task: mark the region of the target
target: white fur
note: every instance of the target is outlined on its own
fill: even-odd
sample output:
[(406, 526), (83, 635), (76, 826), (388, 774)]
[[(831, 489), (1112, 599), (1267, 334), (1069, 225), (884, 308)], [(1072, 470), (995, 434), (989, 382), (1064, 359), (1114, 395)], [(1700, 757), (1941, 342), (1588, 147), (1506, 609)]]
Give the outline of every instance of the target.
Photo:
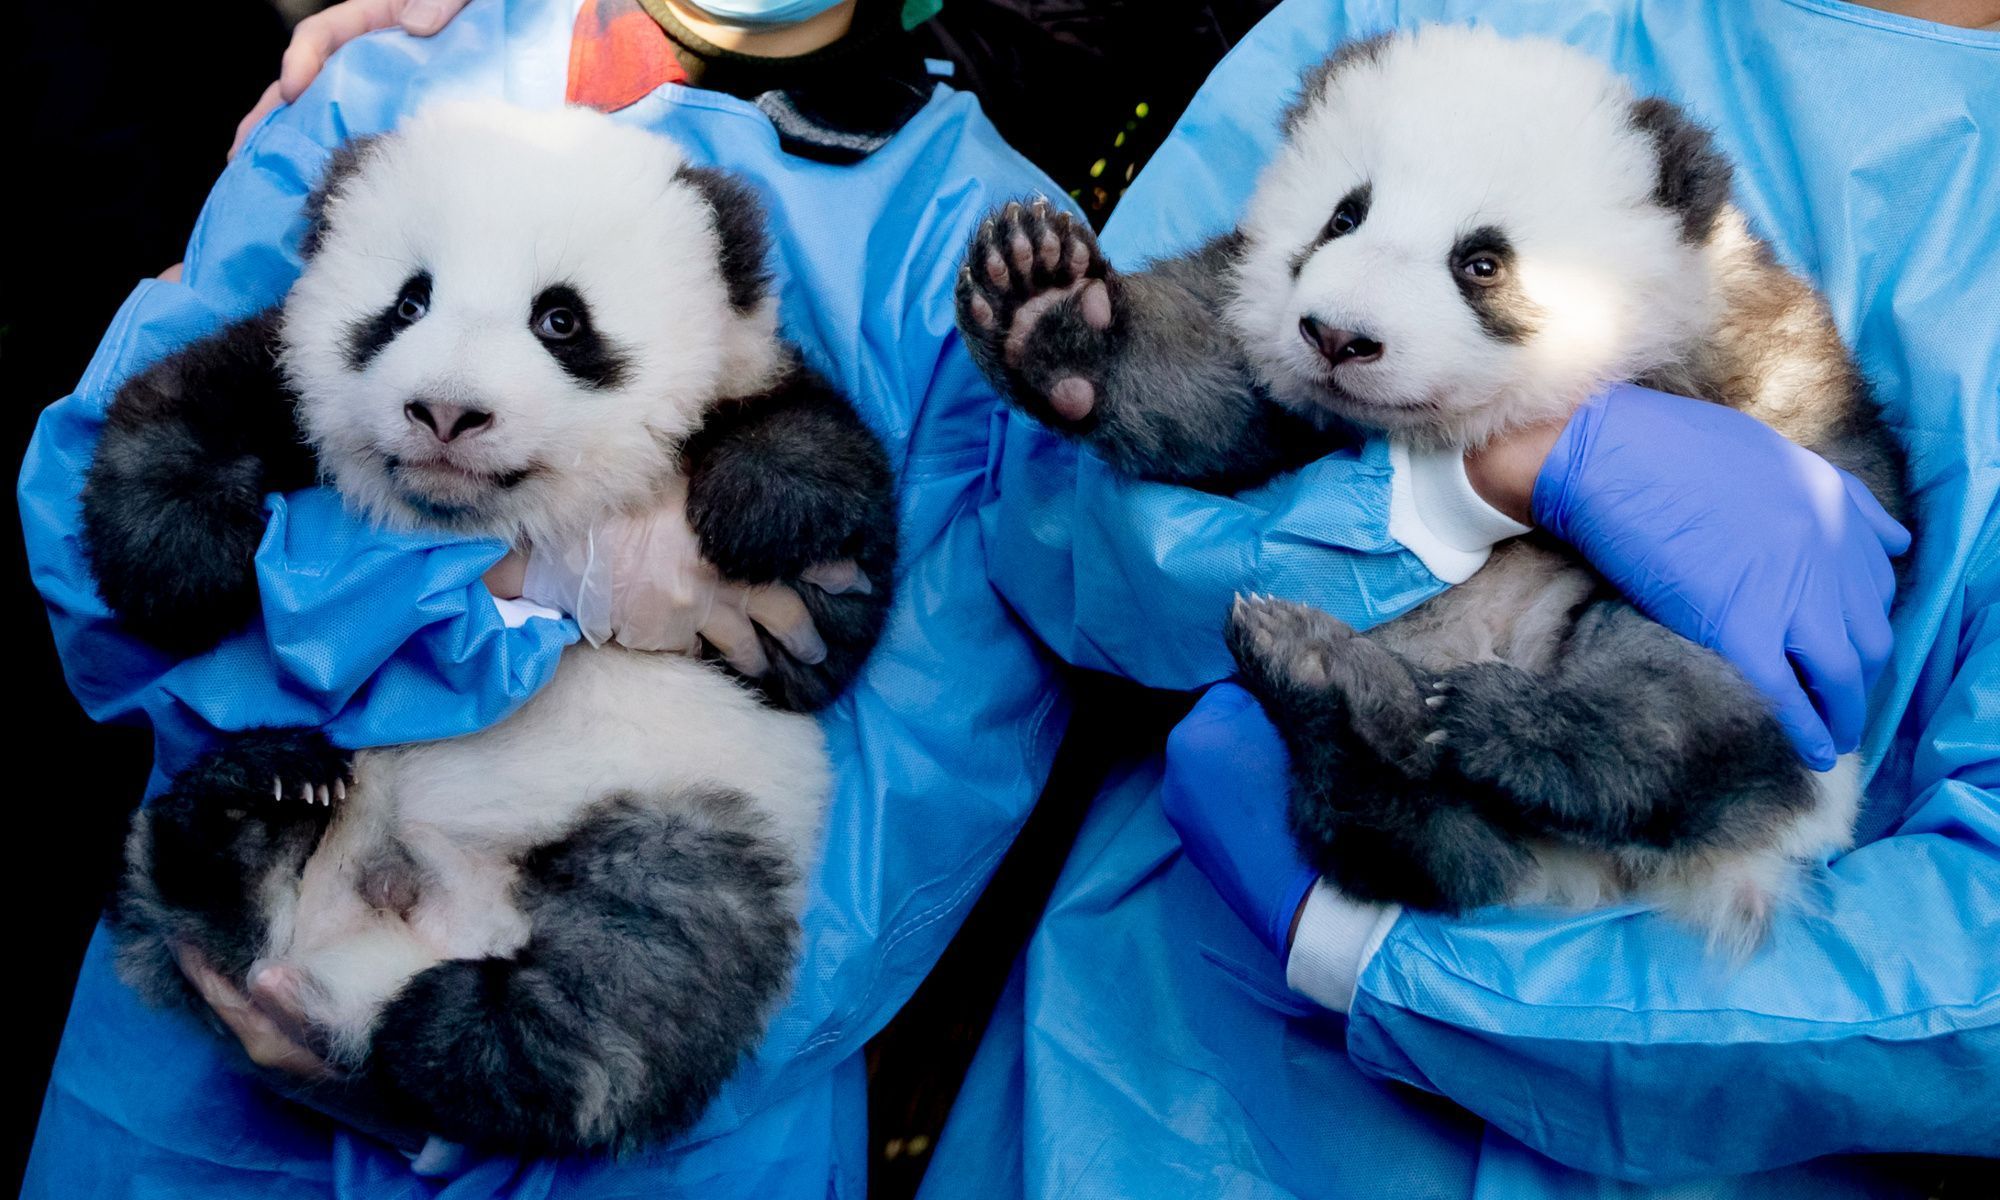
[[(1649, 139), (1631, 125), (1632, 92), (1600, 63), (1557, 42), (1506, 38), (1485, 29), (1432, 25), (1391, 41), (1375, 61), (1357, 61), (1336, 74), (1264, 173), (1241, 227), (1247, 241), (1237, 267), (1230, 313), (1262, 379), (1279, 399), (1307, 414), (1326, 411), (1428, 444), (1475, 445), (1508, 428), (1564, 415), (1606, 381), (1634, 377), (1666, 360), (1711, 318), (1709, 281), (1700, 250), (1681, 242), (1676, 217), (1651, 202), (1656, 161)], [(1458, 292), (1447, 256), (1459, 237), (1488, 224), (1502, 229), (1518, 254), (1518, 282), (1558, 335), (1511, 346), (1487, 336)], [(1298, 333), (1303, 316), (1372, 336), (1386, 348), (1380, 361), (1330, 368)], [(1362, 226), (1312, 252), (1294, 280), (1289, 263), (1313, 244), (1345, 195), (1365, 182), (1373, 194)]]
[[(450, 106), (426, 111), (377, 148), (329, 208), (329, 230), (284, 310), (285, 368), (301, 398), (301, 417), (335, 486), (364, 513), (403, 526), (427, 521), (383, 459), (433, 450), (401, 411), (406, 400), (425, 391), (462, 397), (497, 414), (494, 428), (467, 442), (461, 466), (498, 472), (537, 462), (543, 473), (512, 491), (470, 489), (457, 498), (475, 507), (462, 528), (518, 541), (574, 534), (606, 510), (644, 504), (675, 472), (679, 443), (718, 399), (760, 391), (782, 360), (770, 300), (746, 315), (731, 310), (719, 266), (719, 244), (705, 200), (675, 174), (683, 159), (671, 142), (589, 112)], [(621, 793), (695, 815), (689, 796), (720, 787), (744, 794), (804, 875), (815, 856), (831, 780), (821, 732), (813, 718), (776, 711), (715, 669), (681, 657), (579, 646), (566, 653), (552, 682), (509, 720), (468, 737), (359, 753), (349, 796), (299, 879), (272, 879), (264, 889), (270, 936), (252, 978), (296, 997), (310, 1020), (330, 1033), (336, 1058), (351, 1062), (364, 1052), (374, 1015), (412, 975), (441, 960), (510, 954), (529, 937), (513, 895), (518, 853), (566, 834), (597, 802)], [(589, 390), (564, 373), (529, 331), (531, 299), (556, 282), (581, 292), (598, 327), (633, 355), (629, 377), (617, 389)], [(347, 363), (346, 330), (392, 304), (405, 279), (420, 269), (434, 276), (432, 308), (357, 373)], [(398, 842), (420, 866), (419, 902), (407, 916), (371, 908), (357, 889), (370, 857)]]
[[(312, 399), (301, 414), (325, 473), (350, 501), (377, 519), (403, 527), (437, 523), (432, 500), (478, 507), (458, 528), (509, 540), (552, 541), (579, 532), (594, 518), (646, 495), (675, 470), (679, 445), (717, 398), (758, 392), (779, 363), (774, 301), (740, 315), (728, 303), (717, 232), (703, 195), (676, 175), (685, 156), (667, 139), (582, 109), (531, 111), (491, 105), (447, 104), (426, 110), (366, 153), (365, 166), (328, 202), (326, 235), (285, 303), (283, 367), (297, 392)], [(631, 367), (620, 387), (593, 390), (567, 375), (534, 336), (529, 317), (534, 297), (558, 283), (580, 291), (599, 330), (630, 353)], [(423, 270), (434, 278), (430, 310), (356, 373), (347, 362), (351, 327), (393, 305), (404, 282)], [(404, 415), (405, 403), (428, 394), (493, 412), (492, 428), (444, 448)], [(392, 457), (411, 463), (437, 458), (465, 471), (492, 474), (539, 466), (544, 472), (506, 492), (446, 473), (391, 473), (384, 465)]]
[[(553, 681), (512, 718), (479, 734), (358, 754), (350, 796), (300, 880), (283, 929), (275, 925), (263, 961), (295, 965), (321, 986), (306, 996), (307, 1013), (352, 1057), (365, 1048), (369, 1026), (382, 1003), (416, 972), (445, 959), (507, 955), (525, 942), (529, 927), (511, 900), (515, 855), (571, 829), (587, 807), (610, 795), (627, 793), (671, 806), (702, 786), (730, 787), (749, 797), (768, 823), (766, 828), (802, 865), (816, 858), (821, 817), (831, 781), (819, 726), (811, 717), (772, 710), (717, 670), (677, 656), (578, 646), (567, 652)], [(357, 890), (360, 869), (389, 833), (402, 843), (423, 869), (422, 897), (407, 918), (369, 908)]]

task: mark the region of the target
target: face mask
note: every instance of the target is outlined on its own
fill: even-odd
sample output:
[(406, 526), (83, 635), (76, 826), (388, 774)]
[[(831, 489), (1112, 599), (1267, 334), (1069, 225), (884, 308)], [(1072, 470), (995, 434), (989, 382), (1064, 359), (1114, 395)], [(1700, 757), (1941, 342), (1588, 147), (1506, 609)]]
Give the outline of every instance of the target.
[(841, 0), (691, 0), (691, 6), (720, 21), (747, 26), (773, 26), (797, 23), (811, 18), (836, 6)]

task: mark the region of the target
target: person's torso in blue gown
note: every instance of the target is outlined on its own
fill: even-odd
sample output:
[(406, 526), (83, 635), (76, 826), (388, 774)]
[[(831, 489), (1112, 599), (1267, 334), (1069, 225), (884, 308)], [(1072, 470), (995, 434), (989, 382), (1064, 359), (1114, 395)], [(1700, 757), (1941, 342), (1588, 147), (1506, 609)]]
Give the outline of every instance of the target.
[[(971, 97), (942, 89), (884, 149), (854, 166), (829, 166), (784, 154), (768, 119), (748, 102), (667, 84), (614, 115), (678, 139), (695, 160), (735, 170), (754, 185), (770, 212), (783, 330), (859, 407), (890, 447), (903, 495), (899, 597), (887, 631), (862, 679), (823, 719), (839, 779), (793, 996), (750, 1061), (687, 1140), (620, 1163), (468, 1159), (420, 1176), (402, 1154), (277, 1099), (242, 1073), (231, 1048), (185, 1014), (148, 1009), (114, 978), (101, 929), (80, 980), (39, 1128), (25, 1193), (35, 1197), (542, 1197), (862, 1195), (866, 1170), (863, 1044), (917, 987), (1018, 829), (1045, 778), (1067, 714), (1048, 659), (990, 589), (976, 510), (994, 453), (996, 400), (956, 341), (951, 286), (972, 224), (1002, 197), (1054, 188), (1000, 140)], [(534, 106), (562, 103), (578, 6), (570, 0), (483, 0), (430, 40), (383, 34), (347, 46), (300, 101), (267, 121), (219, 183), (188, 247), (184, 284), (146, 283), (126, 302), (78, 391), (46, 413), (23, 471), (21, 497), (32, 562), (76, 693), (100, 719), (146, 719), (156, 727), (162, 772), (184, 761), (221, 728), (325, 721), (342, 743), (357, 746), (452, 735), (498, 720), (545, 681), (574, 626), (544, 619), (508, 629), (477, 581), (499, 546), (372, 531), (321, 489), (276, 498), (259, 568), (264, 613), (256, 626), (199, 659), (172, 665), (122, 636), (104, 614), (74, 540), (77, 488), (109, 396), (137, 369), (231, 319), (278, 301), (296, 273), (301, 204), (332, 146), (389, 127), (430, 97), (492, 97)]]
[[(925, 1197), (1481, 1197), (1830, 1197), (1903, 1194), (1906, 1184), (1867, 1161), (1808, 1157), (1855, 1149), (2000, 1152), (2000, 958), (1989, 932), (2000, 924), (2000, 290), (2000, 33), (1948, 29), (1829, 0), (1289, 0), (1225, 60), (1114, 214), (1102, 242), (1114, 264), (1129, 266), (1190, 248), (1234, 223), (1277, 139), (1276, 121), (1304, 70), (1344, 40), (1429, 21), (1470, 21), (1569, 41), (1693, 111), (1739, 164), (1735, 197), (1786, 263), (1820, 285), (1909, 448), (1921, 519), (1915, 574), (1897, 615), (1899, 646), (1864, 747), (1877, 763), (1857, 850), (1833, 864), (1824, 919), (1802, 918), (1741, 972), (1718, 979), (1683, 934), (1629, 910), (1570, 916), (1496, 910), (1456, 921), (1405, 913), (1368, 965), (1350, 1022), (1286, 990), (1281, 971), (1187, 859), (1158, 808), (1158, 763), (1135, 763), (1101, 794), (995, 1019), (926, 1178)], [(1144, 597), (1154, 581), (1127, 573), (1113, 583), (1120, 598)]]

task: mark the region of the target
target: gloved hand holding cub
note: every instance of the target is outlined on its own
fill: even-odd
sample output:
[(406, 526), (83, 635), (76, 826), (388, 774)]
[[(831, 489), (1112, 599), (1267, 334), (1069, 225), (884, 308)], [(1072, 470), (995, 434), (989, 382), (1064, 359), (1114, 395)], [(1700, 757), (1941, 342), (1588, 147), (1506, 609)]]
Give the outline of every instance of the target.
[[(485, 578), (497, 598), (524, 598), (576, 618), (584, 637), (594, 646), (614, 642), (628, 649), (699, 654), (706, 644), (743, 675), (761, 679), (769, 670), (774, 648), (809, 666), (823, 662), (827, 648), (797, 587), (814, 587), (829, 595), (868, 594), (873, 585), (853, 562), (840, 561), (809, 568), (796, 586), (780, 582), (753, 585), (725, 579), (701, 553), (698, 537), (688, 520), (686, 484), (676, 480), (647, 511), (606, 514), (580, 541), (512, 550)], [(759, 636), (760, 629), (772, 639), (771, 648)]]

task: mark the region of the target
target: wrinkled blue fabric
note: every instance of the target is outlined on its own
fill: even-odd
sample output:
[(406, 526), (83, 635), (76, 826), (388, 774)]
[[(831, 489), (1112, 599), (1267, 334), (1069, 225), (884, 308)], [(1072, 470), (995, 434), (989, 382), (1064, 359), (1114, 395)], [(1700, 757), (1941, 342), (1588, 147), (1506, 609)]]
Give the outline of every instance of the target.
[[(955, 339), (950, 300), (958, 259), (975, 221), (1000, 197), (1052, 186), (1003, 144), (970, 97), (942, 89), (894, 140), (861, 164), (835, 167), (784, 156), (767, 117), (735, 98), (668, 85), (615, 116), (676, 137), (696, 159), (741, 171), (771, 209), (782, 324), (816, 366), (851, 394), (891, 448), (903, 494), (900, 595), (884, 639), (860, 682), (824, 719), (839, 778), (822, 865), (811, 890), (797, 985), (762, 1046), (685, 1142), (626, 1162), (471, 1160), (424, 1178), (399, 1153), (278, 1100), (238, 1072), (234, 1052), (186, 1015), (145, 1008), (113, 977), (101, 932), (83, 971), (39, 1126), (25, 1194), (34, 1197), (593, 1197), (666, 1195), (860, 1197), (865, 1183), (865, 1098), (860, 1049), (921, 981), (1018, 829), (1046, 776), (1067, 712), (1049, 660), (991, 590), (976, 510), (997, 453), (994, 397)], [(94, 717), (152, 723), (162, 772), (181, 765), (220, 729), (324, 721), (343, 745), (361, 746), (461, 734), (503, 717), (547, 679), (574, 625), (545, 619), (506, 629), (478, 578), (501, 550), (491, 543), (390, 536), (359, 523), (322, 489), (272, 498), (270, 531), (258, 554), (262, 620), (213, 652), (176, 665), (127, 639), (106, 620), (75, 543), (77, 493), (105, 406), (120, 380), (194, 338), (279, 299), (296, 273), (301, 203), (334, 145), (388, 127), (431, 96), (496, 97), (530, 105), (562, 102), (575, 6), (563, 0), (476, 3), (433, 40), (379, 34), (345, 47), (301, 100), (268, 119), (219, 181), (188, 246), (183, 283), (144, 283), (123, 307), (77, 392), (47, 410), (24, 467), (19, 490), (31, 560), (73, 688)]]
[[(1826, 0), (1717, 5), (1700, 0), (1289, 0), (1226, 59), (1116, 212), (1104, 242), (1114, 262), (1172, 253), (1230, 225), (1275, 141), (1275, 119), (1302, 70), (1343, 39), (1429, 20), (1470, 20), (1571, 41), (1709, 122), (1740, 166), (1736, 197), (1784, 260), (1819, 283), (1910, 449), (1919, 510), (1915, 572), (1896, 618), (1897, 648), (1862, 747), (1875, 764), (1856, 849), (1831, 864), (1814, 913), (1785, 916), (1768, 947), (1735, 971), (1706, 962), (1692, 936), (1658, 916), (1620, 909), (1579, 915), (1497, 909), (1460, 920), (1406, 913), (1364, 970), (1349, 1019), (1322, 1014), (1285, 989), (1277, 966), (1184, 855), (1159, 809), (1159, 765), (1139, 764), (1100, 797), (992, 1027), (927, 1177), (925, 1196), (1119, 1197), (1140, 1195), (1537, 1197), (1671, 1195), (1803, 1197), (1898, 1194), (1898, 1184), (1849, 1151), (2000, 1152), (2000, 625), (2000, 294), (2000, 34), (1946, 28)], [(1126, 608), (1129, 642), (1175, 643), (1183, 664), (1219, 654), (1217, 629), (1144, 599), (1161, 582), (1120, 560), (1100, 580)], [(1212, 532), (1193, 525), (1160, 532), (1159, 571), (1186, 553), (1172, 542)]]

